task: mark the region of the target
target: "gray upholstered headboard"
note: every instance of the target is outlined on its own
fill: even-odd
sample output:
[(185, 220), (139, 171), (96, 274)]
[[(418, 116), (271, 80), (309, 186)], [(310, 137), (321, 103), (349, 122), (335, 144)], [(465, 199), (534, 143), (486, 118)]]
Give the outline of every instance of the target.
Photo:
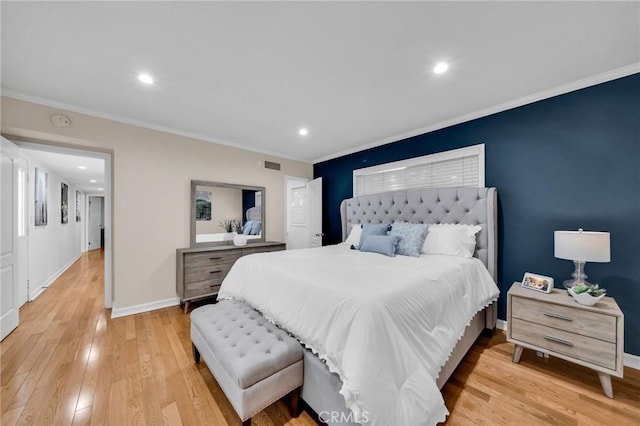
[(481, 225), (482, 229), (478, 235), (475, 255), (484, 263), (492, 277), (497, 283), (497, 192), (495, 188), (459, 187), (430, 188), (403, 190), (360, 196), (341, 201), (340, 209), (342, 228), (342, 240), (346, 240), (352, 224), (371, 223), (391, 223), (399, 221), (414, 223), (447, 223)]
[(260, 221), (261, 219), (261, 206), (257, 206), (247, 209), (246, 214), (246, 220), (249, 221)]

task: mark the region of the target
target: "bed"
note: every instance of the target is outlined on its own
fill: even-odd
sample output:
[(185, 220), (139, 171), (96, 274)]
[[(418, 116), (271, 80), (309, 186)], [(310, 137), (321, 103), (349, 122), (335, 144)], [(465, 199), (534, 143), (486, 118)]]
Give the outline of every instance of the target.
[(495, 284), (497, 263), (496, 188), (474, 188), (460, 187), (404, 190), (357, 197), (343, 201), (340, 206), (343, 242), (354, 225), (402, 222), (435, 224), (446, 223), (480, 226), (472, 258), (441, 255), (401, 256), (391, 257), (351, 250), (348, 244), (247, 256), (238, 260), (223, 283), (219, 297), (239, 299), (259, 310), (264, 316), (297, 338), (306, 347), (303, 398), (327, 424), (434, 424), (445, 419), (448, 413), (439, 391), (483, 329), (494, 329), (496, 321), (494, 303), (499, 293)]

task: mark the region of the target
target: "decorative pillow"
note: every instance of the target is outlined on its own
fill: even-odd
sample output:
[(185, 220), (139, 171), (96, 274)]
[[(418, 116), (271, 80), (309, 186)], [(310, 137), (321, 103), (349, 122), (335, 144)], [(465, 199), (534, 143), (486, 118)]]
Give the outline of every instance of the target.
[(347, 239), (345, 241), (347, 244), (355, 246), (359, 244), (361, 235), (362, 233), (362, 228), (360, 224), (353, 224), (352, 227)]
[(242, 234), (245, 235), (250, 235), (250, 234), (254, 221), (247, 221), (244, 226), (243, 229)]
[(392, 257), (395, 256), (395, 251), (400, 237), (392, 235), (368, 235), (363, 241), (360, 246), (359, 250), (365, 252), (373, 252), (381, 254)]
[(254, 221), (251, 228), (250, 235), (259, 235), (261, 231), (262, 228), (261, 221)]
[(418, 257), (419, 256), (425, 240), (429, 226), (428, 224), (416, 224), (404, 222), (400, 222), (396, 223), (393, 223), (389, 235), (395, 235), (401, 238), (400, 239), (396, 248), (396, 253), (399, 255)]
[(363, 241), (367, 236), (374, 235), (386, 235), (391, 228), (391, 224), (363, 224), (360, 239), (358, 245), (359, 246), (363, 245)]
[(422, 248), (422, 253), (429, 254), (444, 254), (468, 257), (473, 257), (476, 244), (476, 235), (482, 228), (477, 225), (451, 224), (434, 224), (429, 226), (428, 232)]

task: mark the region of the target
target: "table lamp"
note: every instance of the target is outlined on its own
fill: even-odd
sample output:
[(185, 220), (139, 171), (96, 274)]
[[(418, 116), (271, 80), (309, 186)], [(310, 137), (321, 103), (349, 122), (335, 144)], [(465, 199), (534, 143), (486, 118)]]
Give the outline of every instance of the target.
[(586, 281), (587, 276), (584, 272), (584, 267), (586, 262), (610, 262), (610, 234), (607, 232), (584, 231), (580, 229), (577, 231), (554, 231), (554, 256), (561, 259), (572, 260), (575, 266), (575, 270), (571, 275), (573, 279), (566, 280), (562, 283), (566, 289), (579, 285), (592, 285)]

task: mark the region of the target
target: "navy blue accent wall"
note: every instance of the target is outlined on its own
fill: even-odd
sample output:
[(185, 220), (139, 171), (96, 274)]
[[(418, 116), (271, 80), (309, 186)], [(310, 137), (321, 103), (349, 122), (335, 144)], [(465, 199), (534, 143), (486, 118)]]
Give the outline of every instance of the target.
[(590, 280), (607, 288), (609, 295), (615, 298), (625, 314), (625, 351), (640, 356), (640, 73), (432, 132), (323, 162), (314, 165), (314, 176), (324, 178), (323, 209), (325, 243), (335, 243), (341, 240), (339, 205), (341, 200), (352, 197), (352, 171), (356, 169), (467, 146), (484, 143), (486, 160), (486, 186), (497, 187), (499, 202), (499, 286), (502, 291), (499, 306), (499, 318), (506, 319), (506, 293), (513, 282), (521, 280), (526, 271), (555, 277), (557, 287), (573, 272), (573, 262), (553, 258), (553, 231), (574, 229), (607, 231), (611, 233), (611, 263), (588, 263), (585, 268)]
[(242, 208), (243, 214), (242, 221), (243, 225), (247, 221), (246, 216), (246, 211), (250, 208), (255, 207), (255, 190), (242, 190)]

